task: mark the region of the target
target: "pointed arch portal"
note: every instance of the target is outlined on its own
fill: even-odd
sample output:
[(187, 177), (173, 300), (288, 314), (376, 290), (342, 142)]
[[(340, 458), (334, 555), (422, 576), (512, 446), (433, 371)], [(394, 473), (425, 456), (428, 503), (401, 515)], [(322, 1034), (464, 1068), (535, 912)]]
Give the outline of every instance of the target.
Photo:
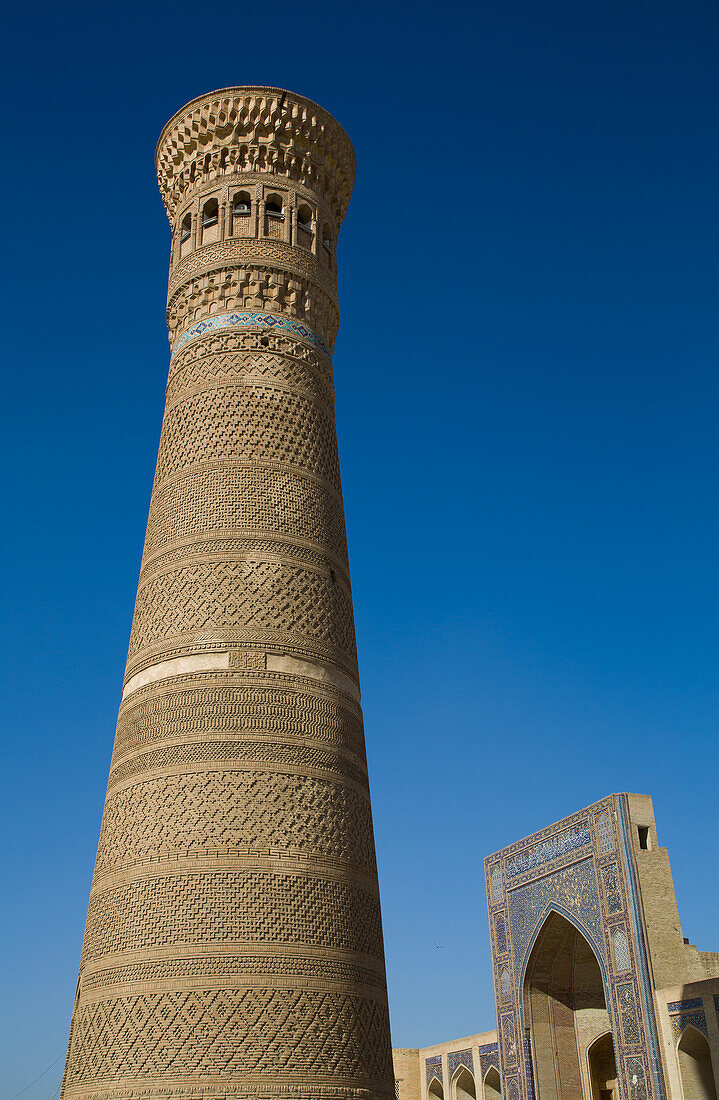
[(484, 1079), (484, 1100), (501, 1100), (501, 1085), (499, 1071), (492, 1066), (487, 1072)]
[(564, 917), (553, 911), (547, 917), (534, 944), (527, 966), (523, 993), (525, 1022), (531, 1038), (537, 1094), (543, 1100), (618, 1100), (614, 1049), (602, 975), (598, 959), (588, 941), (577, 928)]
[(683, 1032), (677, 1050), (684, 1100), (718, 1100), (715, 1086), (709, 1045), (706, 1037), (693, 1027), (689, 1027)]
[(431, 1081), (428, 1090), (428, 1097), (432, 1100), (444, 1100), (444, 1091), (441, 1083), (435, 1076)]
[(453, 1100), (476, 1100), (476, 1090), (474, 1076), (466, 1067), (460, 1067), (453, 1081)]

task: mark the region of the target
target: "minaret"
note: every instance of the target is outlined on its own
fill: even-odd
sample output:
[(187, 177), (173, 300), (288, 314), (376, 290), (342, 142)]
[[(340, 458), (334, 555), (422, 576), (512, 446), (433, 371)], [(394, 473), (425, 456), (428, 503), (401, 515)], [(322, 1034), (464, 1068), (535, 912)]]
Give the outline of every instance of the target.
[(155, 155), (159, 184), (173, 229), (167, 314), (171, 347), (167, 397), (119, 716), (88, 913), (62, 1094), (63, 1100), (290, 1098), (297, 1100), (392, 1100), (394, 1094), (380, 911), (336, 439), (331, 353), (338, 326), (335, 243), (353, 185), (355, 162), (350, 140), (331, 116), (305, 98), (273, 88), (245, 87), (220, 90), (189, 102), (163, 129)]

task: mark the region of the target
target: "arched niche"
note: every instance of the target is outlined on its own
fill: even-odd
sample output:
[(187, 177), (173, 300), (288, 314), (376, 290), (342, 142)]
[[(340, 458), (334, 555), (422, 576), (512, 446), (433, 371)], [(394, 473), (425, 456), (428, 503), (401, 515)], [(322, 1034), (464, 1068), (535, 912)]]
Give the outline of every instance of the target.
[(526, 967), (523, 991), (525, 1025), (530, 1033), (537, 1094), (544, 1100), (585, 1100), (589, 1095), (595, 1100), (609, 1100), (609, 1096), (594, 1096), (588, 1057), (589, 1050), (600, 1037), (608, 1035), (611, 1043), (611, 1031), (603, 978), (598, 958), (589, 942), (576, 926), (559, 913), (552, 910), (547, 916), (536, 938)]
[(438, 1078), (433, 1077), (428, 1088), (428, 1096), (429, 1100), (444, 1100), (444, 1092), (443, 1087)]
[(614, 1045), (611, 1032), (607, 1032), (591, 1045), (588, 1052), (589, 1075), (592, 1100), (618, 1100), (619, 1095)]
[(477, 1096), (474, 1075), (465, 1066), (459, 1067), (452, 1080), (452, 1085), (451, 1092), (452, 1100), (477, 1100)]
[(683, 1095), (683, 1100), (718, 1100), (708, 1040), (700, 1031), (690, 1025), (682, 1034), (678, 1043), (677, 1052)]
[(494, 1066), (490, 1067), (485, 1075), (483, 1084), (484, 1100), (501, 1100), (501, 1079), (498, 1071)]

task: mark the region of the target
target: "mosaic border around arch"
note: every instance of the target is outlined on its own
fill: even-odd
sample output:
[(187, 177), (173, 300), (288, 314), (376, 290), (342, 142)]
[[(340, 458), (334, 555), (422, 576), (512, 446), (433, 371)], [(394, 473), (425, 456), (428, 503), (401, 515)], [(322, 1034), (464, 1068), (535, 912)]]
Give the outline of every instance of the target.
[[(639, 911), (637, 883), (628, 834), (628, 812), (624, 795), (610, 797), (487, 858), (485, 867), (502, 1077), (507, 1097), (513, 1094), (520, 1100), (535, 1100), (530, 1045), (517, 1037), (524, 1034), (522, 987), (531, 949), (550, 911), (561, 914), (583, 934), (597, 955), (604, 983), (617, 1056), (622, 1095), (630, 1100), (665, 1100), (666, 1094), (659, 1053), (659, 1040), (651, 990), (646, 946)], [(510, 973), (510, 997), (502, 1000), (502, 971)]]

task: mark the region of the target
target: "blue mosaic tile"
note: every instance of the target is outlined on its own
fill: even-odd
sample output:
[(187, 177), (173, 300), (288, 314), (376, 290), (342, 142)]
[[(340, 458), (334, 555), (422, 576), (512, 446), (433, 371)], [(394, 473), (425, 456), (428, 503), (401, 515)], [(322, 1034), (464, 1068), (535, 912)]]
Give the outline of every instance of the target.
[(547, 907), (555, 903), (559, 910), (573, 915), (579, 926), (584, 928), (600, 959), (604, 962), (604, 940), (599, 905), (597, 882), (592, 859), (562, 869), (549, 876), (511, 891), (508, 898), (509, 902), (511, 937), (514, 949), (515, 966), (519, 972), (528, 945), (540, 921), (544, 917)]
[(329, 357), (329, 348), (308, 325), (303, 322), (281, 314), (273, 314), (261, 311), (239, 311), (229, 313), (212, 315), (194, 324), (178, 337), (172, 348), (173, 356), (190, 341), (209, 332), (217, 331), (228, 328), (259, 328), (267, 330), (275, 330), (297, 336), (306, 341)]
[(494, 1044), (488, 1044), (479, 1048), (480, 1072), (480, 1077), (483, 1082), (490, 1067), (495, 1068), (500, 1073), (498, 1045)]
[(596, 816), (595, 823), (597, 834), (597, 842), (600, 854), (607, 854), (614, 850), (615, 845), (610, 812), (606, 811)]
[(703, 1007), (702, 997), (677, 1001), (668, 1003), (667, 1008), (669, 1013), (681, 1012), (687, 1010)]
[(442, 1084), (443, 1080), (442, 1059), (441, 1055), (437, 1055), (426, 1059), (425, 1065), (426, 1073), (426, 1083), (428, 1087), (431, 1081), (435, 1076)]
[(708, 1038), (708, 1029), (704, 1012), (694, 1012), (694, 1013), (675, 1015), (671, 1017), (672, 1027), (675, 1037), (678, 1037), (685, 1028), (689, 1026), (693, 1026), (704, 1033)]
[(448, 1073), (450, 1081), (456, 1071), (461, 1066), (467, 1068), (470, 1072), (474, 1073), (474, 1069), (473, 1058), (471, 1049), (455, 1052), (448, 1053)]
[(507, 861), (505, 867), (505, 872), (507, 879), (511, 879), (562, 857), (570, 852), (575, 851), (592, 843), (592, 834), (588, 823), (586, 821), (577, 826), (566, 830), (541, 842), (522, 852), (514, 858)]
[(528, 1100), (535, 1100), (534, 1081), (534, 1077), (531, 1053), (531, 1045), (529, 1039), (524, 1037), (523, 1041), (526, 1085)]

